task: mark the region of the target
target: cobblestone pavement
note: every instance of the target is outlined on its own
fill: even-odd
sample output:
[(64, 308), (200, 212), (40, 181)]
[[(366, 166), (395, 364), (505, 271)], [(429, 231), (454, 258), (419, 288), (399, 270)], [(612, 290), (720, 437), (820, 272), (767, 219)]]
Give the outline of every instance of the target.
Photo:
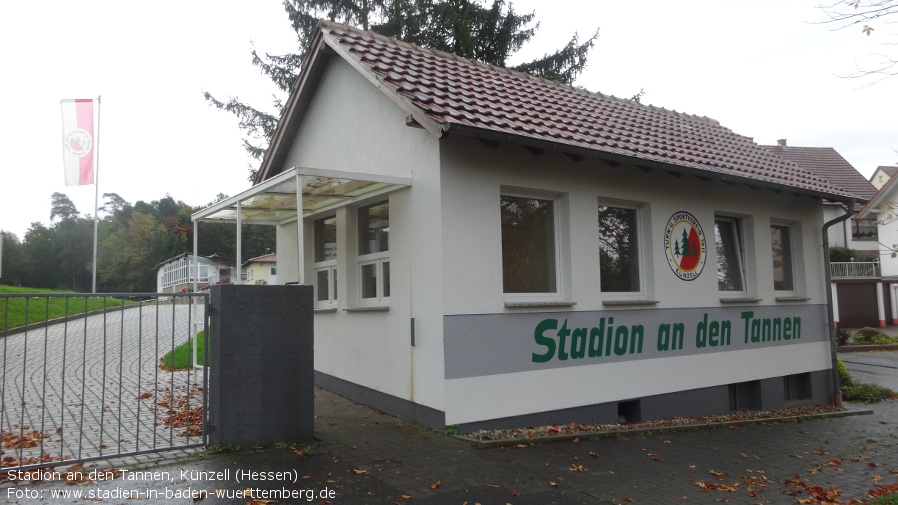
[[(170, 303), (115, 310), (0, 338), (0, 364), (3, 374), (0, 380), (0, 425), (4, 438), (3, 467), (16, 463), (33, 464), (43, 460), (51, 461), (94, 458), (110, 454), (133, 453), (186, 444), (180, 429), (164, 423), (172, 399), (190, 398), (191, 406), (201, 405), (201, 395), (202, 375), (191, 372), (166, 372), (158, 368), (159, 358), (194, 333), (192, 321), (202, 322), (203, 306)], [(192, 444), (201, 442), (200, 437), (193, 437)]]
[[(31, 504), (35, 496), (47, 503), (83, 503), (86, 496), (93, 503), (140, 503), (150, 505), (175, 503), (216, 505), (257, 503), (296, 504), (510, 504), (514, 505), (727, 503), (732, 504), (788, 504), (811, 503), (849, 504), (852, 500), (865, 500), (878, 487), (898, 484), (898, 399), (867, 406), (849, 405), (852, 409), (867, 413), (829, 419), (781, 420), (741, 426), (700, 428), (687, 431), (629, 433), (625, 435), (534, 445), (522, 443), (504, 448), (478, 449), (468, 442), (436, 432), (370, 408), (321, 389), (315, 389), (316, 441), (305, 444), (246, 448), (230, 453), (199, 452), (168, 460), (95, 462), (81, 471), (109, 466), (132, 470), (111, 478), (69, 487), (57, 481), (34, 484), (5, 482), (0, 489), (7, 503)], [(61, 499), (60, 490), (95, 494)]]

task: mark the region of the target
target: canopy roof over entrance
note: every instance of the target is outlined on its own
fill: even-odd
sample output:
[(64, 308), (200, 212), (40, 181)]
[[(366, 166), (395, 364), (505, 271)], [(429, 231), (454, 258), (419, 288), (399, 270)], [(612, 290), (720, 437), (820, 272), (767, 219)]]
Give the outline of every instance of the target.
[(411, 179), (407, 178), (301, 167), (294, 167), (252, 187), (244, 192), (214, 204), (191, 215), (194, 225), (194, 258), (198, 257), (198, 236), (197, 231), (199, 222), (235, 223), (237, 227), (237, 281), (242, 284), (242, 253), (241, 234), (242, 224), (276, 225), (297, 221), (297, 278), (294, 282), (303, 283), (303, 218), (338, 208), (366, 198), (373, 197), (411, 186)]
[(192, 221), (225, 222), (274, 225), (296, 219), (300, 208), (305, 216), (350, 204), (354, 201), (394, 191), (411, 185), (411, 179), (407, 178), (300, 167), (294, 167), (239, 194), (212, 205), (192, 215)]

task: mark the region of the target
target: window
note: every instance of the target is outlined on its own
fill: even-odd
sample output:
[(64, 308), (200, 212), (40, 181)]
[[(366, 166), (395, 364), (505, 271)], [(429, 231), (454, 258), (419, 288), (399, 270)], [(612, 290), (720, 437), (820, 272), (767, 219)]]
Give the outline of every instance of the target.
[(501, 195), (500, 199), (503, 284), (504, 294), (558, 293), (556, 247), (556, 201), (552, 199), (537, 198), (521, 196)]
[(728, 292), (744, 292), (745, 290), (740, 222), (736, 219), (721, 217), (715, 217), (715, 234), (717, 258), (717, 274), (719, 291)]
[(851, 219), (852, 227), (852, 240), (861, 240), (878, 241), (878, 227), (872, 220), (861, 220)]
[(791, 231), (790, 226), (780, 225), (771, 225), (771, 238), (774, 280), (774, 289), (778, 291), (792, 291), (796, 288), (794, 287), (792, 244)]
[[(315, 300), (317, 305), (322, 306), (335, 304), (337, 299), (337, 229), (335, 216), (325, 217), (314, 222), (314, 266)], [(272, 275), (277, 271), (272, 267)]]
[(637, 292), (641, 290), (640, 281), (637, 233), (637, 210), (632, 208), (625, 208), (600, 205), (598, 209), (599, 234), (600, 242), (600, 272), (601, 280), (600, 284), (602, 292)]
[(810, 371), (804, 373), (789, 375), (784, 377), (784, 399), (788, 401), (795, 400), (805, 400), (812, 399), (812, 384)]
[(388, 300), (390, 296), (390, 278), (389, 233), (390, 229), (389, 212), (389, 202), (383, 202), (364, 207), (358, 209), (359, 253), (358, 259), (361, 291), (361, 298), (363, 302), (375, 302)]

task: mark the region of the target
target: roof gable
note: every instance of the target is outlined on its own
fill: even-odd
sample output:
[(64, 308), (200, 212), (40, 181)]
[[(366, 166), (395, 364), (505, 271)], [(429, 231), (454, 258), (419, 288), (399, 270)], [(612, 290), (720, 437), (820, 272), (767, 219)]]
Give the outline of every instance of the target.
[(721, 126), (717, 121), (587, 91), (421, 47), (335, 23), (321, 21), (310, 51), (259, 173), (258, 183), (290, 167), (280, 166), (322, 72), (322, 67), (334, 53), (342, 57), (408, 114), (406, 122), (422, 126), (437, 138), (449, 133), (461, 133), (485, 139), (508, 141), (532, 147), (554, 149), (578, 156), (594, 156), (614, 164), (625, 162), (651, 168), (658, 168), (810, 194), (836, 200), (847, 200), (851, 196), (818, 176), (755, 144), (753, 140)]

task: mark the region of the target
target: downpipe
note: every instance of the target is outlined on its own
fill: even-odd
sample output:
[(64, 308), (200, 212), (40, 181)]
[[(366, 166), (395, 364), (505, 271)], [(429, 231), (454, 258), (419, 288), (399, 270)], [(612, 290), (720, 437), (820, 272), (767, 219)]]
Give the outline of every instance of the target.
[(831, 353), (832, 376), (834, 388), (834, 404), (838, 409), (843, 407), (838, 368), (838, 361), (836, 345), (835, 323), (833, 315), (834, 303), (832, 291), (831, 265), (828, 236), (828, 229), (832, 226), (842, 222), (850, 218), (853, 212), (855, 201), (852, 197), (845, 208), (845, 214), (837, 217), (825, 223), (822, 228), (825, 275), (825, 281), (827, 301), (827, 315)]

